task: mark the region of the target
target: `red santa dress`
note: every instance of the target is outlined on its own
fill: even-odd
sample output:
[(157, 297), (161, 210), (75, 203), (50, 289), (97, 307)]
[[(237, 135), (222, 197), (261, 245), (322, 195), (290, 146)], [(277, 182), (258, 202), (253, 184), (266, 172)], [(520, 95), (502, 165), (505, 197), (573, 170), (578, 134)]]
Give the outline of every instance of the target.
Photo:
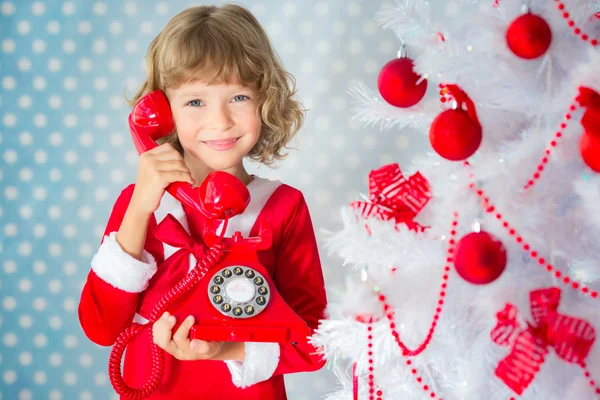
[[(122, 331), (134, 321), (143, 324), (148, 323), (149, 314), (155, 303), (164, 294), (165, 286), (155, 281), (169, 279), (170, 270), (161, 270), (161, 264), (178, 249), (160, 241), (152, 235), (156, 226), (169, 214), (176, 218), (189, 234), (199, 238), (203, 229), (203, 219), (194, 211), (183, 205), (166, 191), (159, 206), (150, 219), (141, 262), (123, 251), (116, 240), (116, 235), (132, 196), (134, 183), (122, 190), (112, 209), (99, 250), (93, 258), (90, 271), (82, 292), (78, 312), (80, 323), (87, 337), (98, 345), (111, 346)], [(238, 230), (245, 237), (258, 235), (261, 221), (269, 221), (273, 232), (273, 246), (268, 250), (261, 250), (260, 258), (282, 297), (294, 312), (304, 320), (311, 329), (316, 329), (319, 319), (323, 318), (326, 305), (326, 296), (320, 261), (311, 218), (304, 197), (300, 191), (288, 185), (255, 176), (247, 187), (252, 198), (246, 210), (228, 221), (225, 237)], [(322, 367), (325, 363), (309, 343), (260, 343), (246, 342), (244, 361), (220, 361), (214, 360), (180, 361), (165, 353), (165, 373), (159, 387), (148, 399), (182, 399), (226, 400), (233, 399), (264, 400), (287, 400), (284, 384), (283, 374), (314, 371)], [(144, 384), (150, 375), (151, 362), (149, 349), (150, 335), (141, 332), (129, 344), (125, 354), (123, 372), (125, 382), (131, 387), (138, 387)], [(196, 265), (196, 259), (190, 253), (189, 270)]]

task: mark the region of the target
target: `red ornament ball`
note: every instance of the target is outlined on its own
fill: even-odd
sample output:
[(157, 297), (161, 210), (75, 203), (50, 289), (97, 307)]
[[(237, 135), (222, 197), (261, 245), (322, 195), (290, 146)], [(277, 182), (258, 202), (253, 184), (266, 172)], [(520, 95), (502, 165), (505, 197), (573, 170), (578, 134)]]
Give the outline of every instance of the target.
[(552, 34), (549, 24), (542, 18), (534, 14), (527, 13), (520, 16), (513, 21), (508, 28), (506, 34), (506, 39), (508, 46), (513, 53), (517, 56), (524, 59), (534, 59), (543, 55), (549, 49), (552, 39)]
[(600, 135), (591, 134), (586, 131), (582, 136), (580, 142), (580, 150), (582, 157), (584, 161), (592, 170), (596, 172), (600, 172)]
[(473, 284), (487, 284), (497, 279), (505, 269), (507, 261), (507, 255), (503, 244), (489, 233), (481, 231), (482, 232), (473, 232), (466, 235), (458, 242), (455, 253), (455, 260), (454, 262), (457, 273), (464, 279)]
[(427, 88), (427, 80), (423, 79), (418, 85), (417, 83), (422, 77), (413, 71), (413, 60), (406, 58), (399, 58), (390, 61), (382, 68), (378, 77), (378, 88), (381, 95), (385, 101), (394, 106), (403, 108), (410, 107), (418, 103), (425, 95)]
[(450, 109), (442, 112), (436, 117), (430, 127), (429, 138), (433, 149), (443, 158), (453, 161), (458, 161), (463, 160), (471, 156), (477, 150), (481, 143), (482, 137), (482, 129), (480, 125), (472, 120), (466, 111), (461, 109)]
[(600, 110), (591, 108), (588, 108), (583, 115), (581, 123), (584, 128), (586, 133), (593, 136), (600, 137)]

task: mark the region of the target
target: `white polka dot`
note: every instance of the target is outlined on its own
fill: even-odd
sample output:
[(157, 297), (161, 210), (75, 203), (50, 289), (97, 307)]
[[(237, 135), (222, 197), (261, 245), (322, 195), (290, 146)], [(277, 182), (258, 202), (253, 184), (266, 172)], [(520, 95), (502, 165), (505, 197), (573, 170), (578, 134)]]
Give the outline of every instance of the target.
[(131, 2), (127, 2), (124, 6), (124, 10), (125, 14), (131, 16), (136, 14), (137, 12), (137, 7), (135, 3)]
[(329, 129), (330, 124), (329, 123), (329, 118), (325, 116), (320, 116), (316, 118), (315, 125), (318, 130), (325, 130)]
[(328, 79), (319, 79), (317, 82), (316, 87), (317, 91), (322, 92), (327, 92), (331, 89), (331, 85)]
[(75, 373), (71, 372), (68, 372), (64, 374), (63, 380), (66, 385), (72, 386), (72, 385), (76, 384), (77, 380), (77, 376)]
[(19, 281), (18, 286), (20, 291), (24, 293), (28, 293), (31, 290), (32, 286), (32, 282), (28, 279), (23, 279)]
[(338, 73), (343, 73), (346, 69), (346, 65), (344, 61), (342, 60), (336, 60), (332, 62), (332, 68), (333, 72)]
[(364, 34), (370, 36), (376, 33), (378, 29), (377, 23), (372, 20), (368, 20), (370, 21), (366, 21), (363, 25), (362, 30)]
[(377, 144), (377, 140), (375, 136), (370, 134), (366, 135), (365, 135), (363, 139), (363, 146), (370, 149), (374, 148)]
[(39, 260), (34, 263), (34, 271), (37, 275), (41, 275), (45, 273), (47, 270), (47, 266), (45, 262), (40, 260)]
[(93, 101), (91, 96), (85, 95), (86, 96), (82, 96), (79, 100), (79, 104), (80, 108), (85, 109), (89, 109), (93, 105)]
[(34, 299), (33, 304), (33, 308), (37, 311), (44, 311), (47, 307), (47, 303), (46, 299), (42, 297), (37, 297), (39, 298)]
[[(44, 334), (40, 333), (34, 337), (34, 345), (39, 348), (44, 347), (47, 345), (47, 338)], [(45, 373), (41, 372), (44, 374), (43, 376), (44, 383), (45, 381)], [(38, 379), (37, 374), (36, 375), (36, 384)]]
[(107, 127), (109, 123), (109, 119), (107, 115), (99, 114), (101, 115), (96, 115), (94, 119), (94, 123), (95, 127), (100, 128), (105, 128)]
[(363, 48), (362, 42), (360, 40), (356, 39), (351, 39), (348, 45), (349, 52), (354, 55), (358, 54), (358, 53), (362, 52)]
[(106, 385), (107, 381), (107, 375), (104, 373), (97, 373), (94, 378), (94, 380), (97, 386), (102, 386)]
[(78, 214), (80, 219), (84, 220), (88, 220), (91, 219), (92, 215), (93, 215), (92, 208), (88, 206), (82, 206), (79, 210)]
[(315, 5), (315, 13), (319, 16), (324, 16), (328, 14), (329, 12), (329, 6), (328, 4), (324, 2), (321, 2)]
[(160, 16), (162, 16), (166, 15), (169, 11), (169, 6), (167, 2), (162, 1), (155, 5), (155, 13)]
[(6, 260), (3, 265), (4, 271), (8, 274), (12, 274), (16, 272), (17, 266), (16, 262), (13, 260)]
[(83, 21), (78, 22), (78, 32), (81, 34), (86, 35), (90, 33), (92, 29), (91, 23), (89, 21), (85, 20)]
[(4, 232), (6, 236), (12, 237), (16, 236), (18, 229), (17, 230), (17, 225), (13, 223), (9, 223), (4, 226)]
[(95, 155), (95, 162), (98, 164), (105, 164), (108, 160), (108, 155), (106, 152), (102, 151), (98, 151)]
[(104, 91), (107, 87), (108, 86), (108, 82), (106, 78), (102, 77), (97, 77), (95, 80), (94, 87), (95, 85), (96, 90), (100, 91)]
[(66, 164), (72, 165), (76, 163), (78, 159), (77, 153), (76, 153), (73, 151), (66, 151), (64, 154), (64, 160)]
[(76, 48), (76, 44), (73, 40), (69, 39), (63, 41), (62, 46), (63, 51), (67, 54), (71, 54), (75, 52)]
[(105, 15), (107, 11), (107, 8), (106, 3), (102, 2), (95, 2), (93, 5), (92, 9), (94, 14), (100, 16)]
[(306, 21), (299, 24), (299, 30), (302, 35), (307, 36), (311, 35), (313, 31), (313, 27), (312, 22), (308, 21)]
[(3, 78), (2, 83), (4, 89), (9, 90), (13, 90), (16, 86), (16, 81), (12, 76), (8, 76)]
[(49, 355), (49, 362), (53, 367), (57, 367), (61, 365), (63, 361), (63, 358), (61, 354), (56, 352)]
[(50, 58), (48, 62), (48, 69), (52, 72), (56, 72), (60, 70), (61, 68), (61, 63), (59, 59), (55, 58)]
[(361, 156), (355, 153), (350, 153), (346, 158), (346, 164), (350, 167), (354, 169), (358, 168), (359, 167), (361, 163)]
[(146, 21), (142, 23), (141, 28), (141, 32), (146, 35), (148, 35), (152, 33), (154, 29), (154, 27), (153, 23), (149, 21)]
[(50, 108), (55, 109), (57, 109), (61, 107), (62, 105), (62, 101), (60, 97), (56, 95), (52, 95), (49, 99), (49, 104)]
[(304, 185), (311, 185), (313, 181), (313, 177), (312, 174), (304, 172), (299, 175), (299, 178), (300, 182)]
[(109, 32), (114, 35), (118, 35), (118, 34), (122, 33), (123, 27), (121, 22), (119, 21), (112, 21), (109, 25)]
[(18, 340), (17, 336), (13, 333), (11, 332), (7, 333), (6, 333), (3, 338), (3, 343), (8, 347), (13, 347), (17, 344)]
[(31, 255), (32, 251), (32, 245), (31, 243), (27, 241), (24, 241), (19, 243), (18, 250), (19, 255), (23, 256), (27, 256)]
[(323, 40), (319, 40), (317, 43), (316, 48), (318, 52), (322, 54), (326, 54), (330, 52), (331, 46), (330, 42)]
[(291, 17), (295, 15), (297, 11), (296, 5), (292, 3), (285, 3), (282, 8), (283, 14), (287, 17)]
[(79, 400), (92, 400), (93, 398), (91, 392), (87, 391), (81, 391), (79, 395)]
[(47, 29), (49, 33), (55, 35), (59, 33), (61, 29), (61, 26), (59, 22), (55, 20), (51, 20), (53, 21), (49, 21), (47, 25)]
[(91, 366), (93, 362), (93, 360), (92, 356), (88, 353), (84, 353), (80, 355), (79, 362), (81, 366), (86, 367), (86, 368)]
[(101, 54), (105, 52), (106, 50), (106, 41), (103, 39), (99, 39), (95, 41), (93, 45), (93, 49), (95, 53), (99, 53)]
[(123, 69), (123, 64), (122, 60), (118, 59), (111, 59), (109, 65), (109, 70), (113, 73), (121, 72)]
[(56, 279), (52, 279), (48, 284), (48, 288), (50, 292), (51, 293), (55, 294), (59, 293), (62, 289), (62, 284), (60, 280)]
[(34, 40), (32, 45), (32, 49), (34, 52), (35, 53), (43, 53), (46, 49), (46, 42), (40, 39), (35, 39), (37, 40)]
[(64, 310), (70, 312), (74, 312), (77, 308), (77, 302), (72, 298), (68, 298), (64, 300), (63, 305)]
[(66, 200), (71, 201), (75, 200), (77, 197), (77, 191), (76, 189), (72, 187), (67, 187), (63, 192), (63, 196)]
[(34, 153), (34, 160), (36, 163), (37, 164), (44, 164), (46, 163), (48, 158), (47, 156), (47, 152), (43, 150), (39, 150)]
[(118, 133), (112, 133), (110, 137), (110, 144), (116, 147), (120, 147), (124, 142), (124, 137), (122, 134)]
[(78, 65), (79, 69), (83, 72), (87, 72), (91, 70), (92, 66), (93, 65), (91, 60), (88, 58), (83, 58), (79, 60)]
[(47, 380), (46, 373), (43, 371), (36, 371), (34, 375), (34, 382), (39, 385), (40, 384), (45, 384)]
[(51, 256), (56, 257), (60, 256), (62, 253), (62, 246), (58, 243), (51, 243), (48, 247), (48, 252)]
[(17, 198), (18, 194), (18, 190), (16, 187), (12, 186), (8, 186), (7, 188), (6, 186), (4, 193), (5, 197), (9, 200), (14, 200)]
[(13, 3), (8, 1), (6, 1), (2, 3), (1, 10), (3, 15), (8, 16), (12, 15), (15, 11), (15, 7)]
[(31, 400), (33, 396), (31, 391), (28, 389), (23, 389), (19, 392), (19, 396), (18, 400)]
[(316, 201), (321, 204), (325, 204), (329, 202), (331, 197), (329, 192), (327, 190), (319, 189), (316, 193)]
[(26, 365), (30, 365), (32, 361), (32, 357), (31, 353), (27, 352), (22, 352), (19, 356), (19, 360), (20, 364), (26, 366)]
[(331, 180), (332, 184), (338, 187), (342, 186), (344, 184), (345, 180), (344, 175), (340, 173), (333, 173), (331, 176)]
[(18, 159), (17, 152), (13, 150), (6, 150), (4, 153), (3, 157), (5, 162), (9, 164), (14, 164), (17, 160)]
[(33, 81), (33, 85), (36, 90), (43, 90), (46, 88), (47, 84), (46, 80), (42, 77), (40, 76), (36, 76)]
[(4, 39), (2, 43), (2, 46), (3, 52), (8, 53), (12, 53), (15, 51), (16, 47), (14, 40), (10, 39)]
[(402, 150), (408, 148), (410, 144), (410, 140), (408, 136), (407, 136), (402, 135), (397, 137), (395, 142), (397, 147)]
[(49, 207), (48, 212), (50, 219), (55, 220), (61, 217), (62, 216), (62, 212), (59, 206), (55, 205)]
[(19, 212), (22, 218), (26, 219), (30, 219), (33, 214), (33, 210), (31, 206), (27, 205), (21, 206)]
[(382, 40), (380, 43), (380, 51), (385, 54), (389, 54), (393, 52), (396, 47), (392, 41), (385, 39), (387, 40)]
[(31, 30), (31, 24), (28, 22), (30, 21), (22, 20), (24, 21), (19, 21), (19, 23), (17, 25), (17, 30), (19, 34), (23, 35), (27, 35)]
[(339, 21), (335, 21), (333, 25), (333, 31), (336, 36), (341, 36), (345, 34), (347, 30), (347, 29), (346, 25), (343, 22)]
[(12, 127), (16, 125), (17, 119), (16, 115), (12, 113), (6, 113), (5, 115), (4, 113), (3, 121), (4, 125), (8, 127)]
[(127, 53), (133, 53), (137, 51), (138, 49), (138, 42), (132, 39), (128, 39), (125, 43), (125, 49)]
[(45, 6), (43, 2), (34, 2), (31, 9), (33, 14), (37, 16), (43, 15), (45, 11)]
[(46, 115), (42, 114), (35, 114), (33, 120), (34, 125), (39, 128), (42, 128), (46, 126), (47, 124), (47, 119)]
[(74, 275), (77, 271), (77, 266), (74, 262), (68, 261), (66, 262), (65, 262), (63, 266), (63, 270), (66, 275), (70, 276)]
[(4, 309), (8, 311), (12, 311), (16, 308), (17, 304), (17, 302), (15, 298), (11, 296), (5, 296), (3, 300), (3, 305)]
[(46, 228), (44, 225), (40, 224), (36, 224), (34, 227), (34, 236), (38, 238), (44, 237), (46, 233)]
[(372, 60), (367, 60), (364, 65), (364, 68), (367, 73), (371, 73), (372, 74), (378, 72), (380, 67), (378, 62), (375, 60), (374, 60), (370, 59)]
[(39, 186), (34, 189), (33, 190), (33, 198), (37, 200), (44, 200), (48, 194), (48, 192), (45, 187), (41, 186)]
[(308, 74), (312, 73), (314, 69), (314, 63), (312, 60), (308, 59), (305, 60), (301, 62), (301, 69), (303, 73)]
[(361, 7), (359, 3), (357, 2), (351, 2), (348, 6), (348, 14), (353, 17), (356, 17), (360, 15), (361, 13)]
[(257, 16), (260, 16), (264, 14), (266, 10), (265, 6), (261, 3), (255, 3), (250, 7), (251, 12)]
[(4, 382), (7, 384), (11, 385), (15, 383), (16, 381), (17, 375), (15, 371), (11, 370), (6, 370), (3, 375)]
[(63, 3), (62, 8), (62, 13), (66, 16), (70, 16), (74, 14), (76, 9), (74, 3), (70, 1)]
[(122, 182), (124, 179), (124, 174), (123, 170), (119, 169), (113, 169), (110, 174), (110, 178), (112, 182)]
[(20, 58), (17, 65), (18, 65), (18, 68), (21, 72), (25, 72), (30, 71), (31, 67), (31, 61), (25, 57), (21, 57), (23, 58)]
[(19, 326), (25, 329), (26, 329), (30, 328), (33, 324), (33, 320), (31, 316), (29, 315), (21, 315), (19, 318)]
[(71, 128), (75, 127), (78, 123), (78, 119), (76, 114), (67, 114), (63, 119), (63, 124), (67, 127)]
[(267, 25), (266, 29), (270, 36), (277, 36), (281, 33), (282, 29), (282, 24), (276, 21), (273, 21)]
[(73, 335), (66, 335), (64, 339), (64, 344), (66, 348), (72, 349), (76, 347), (78, 343), (77, 338)]
[(95, 193), (95, 199), (98, 201), (105, 201), (108, 197), (108, 190), (105, 188), (96, 188)]
[(289, 41), (285, 43), (282, 48), (284, 53), (292, 54), (296, 53), (297, 50), (297, 46), (296, 42), (292, 41)]

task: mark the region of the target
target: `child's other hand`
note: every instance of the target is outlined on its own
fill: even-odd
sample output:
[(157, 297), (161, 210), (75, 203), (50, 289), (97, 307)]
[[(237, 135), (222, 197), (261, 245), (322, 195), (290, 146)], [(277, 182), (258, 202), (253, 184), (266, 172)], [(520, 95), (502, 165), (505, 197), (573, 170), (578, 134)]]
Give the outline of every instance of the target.
[(186, 318), (176, 332), (172, 335), (172, 330), (176, 322), (175, 317), (166, 312), (153, 324), (153, 340), (155, 344), (179, 360), (207, 360), (212, 359), (220, 353), (223, 348), (223, 342), (212, 341), (192, 340), (189, 339), (189, 331), (194, 323), (194, 317), (190, 316)]
[(155, 148), (147, 151), (140, 155), (136, 182), (131, 202), (131, 204), (141, 212), (151, 214), (158, 208), (161, 199), (166, 188), (170, 183), (180, 181), (195, 184), (190, 171), (185, 163), (181, 154), (169, 143), (165, 143)]

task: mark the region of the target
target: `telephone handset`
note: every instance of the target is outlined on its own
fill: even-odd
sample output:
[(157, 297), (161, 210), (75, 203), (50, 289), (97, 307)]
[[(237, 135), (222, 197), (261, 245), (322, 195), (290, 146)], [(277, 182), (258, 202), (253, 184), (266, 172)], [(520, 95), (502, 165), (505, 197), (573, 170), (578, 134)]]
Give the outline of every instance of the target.
[[(195, 267), (159, 301), (152, 311), (147, 325), (132, 323), (116, 340), (109, 359), (109, 377), (114, 388), (118, 394), (134, 399), (147, 398), (158, 386), (164, 373), (164, 351), (151, 342), (150, 348), (153, 360), (151, 376), (141, 388), (131, 388), (125, 383), (121, 374), (121, 361), (127, 345), (135, 335), (146, 327), (150, 327), (167, 310), (177, 318), (178, 325), (189, 315), (194, 315), (196, 324), (190, 329), (190, 339), (222, 341), (283, 342), (306, 342), (310, 332), (305, 322), (291, 310), (277, 291), (265, 267), (260, 263), (257, 252), (271, 248), (272, 240), (271, 227), (266, 223), (261, 223), (259, 237), (243, 238), (240, 232), (235, 232), (231, 238), (224, 237), (228, 219), (243, 212), (250, 202), (250, 195), (246, 186), (234, 176), (222, 171), (212, 171), (197, 189), (187, 182), (173, 182), (165, 189), (182, 203), (201, 213), (207, 220), (202, 239), (209, 249)], [(172, 133), (175, 129), (168, 100), (162, 91), (157, 90), (144, 96), (134, 107), (129, 117), (129, 124), (135, 147), (140, 154), (157, 146), (156, 140)], [(221, 234), (216, 234), (214, 220), (224, 220)]]

